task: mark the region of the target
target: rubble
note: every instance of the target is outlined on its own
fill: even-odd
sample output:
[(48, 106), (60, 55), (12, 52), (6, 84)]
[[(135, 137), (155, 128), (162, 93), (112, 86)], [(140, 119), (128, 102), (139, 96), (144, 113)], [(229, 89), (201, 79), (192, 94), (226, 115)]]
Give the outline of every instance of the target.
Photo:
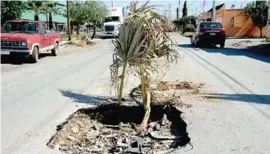
[[(151, 154), (162, 150), (166, 150), (187, 144), (190, 140), (186, 131), (186, 124), (180, 117), (181, 112), (177, 110), (173, 106), (169, 108), (165, 106), (157, 105), (152, 106), (152, 111), (150, 117), (150, 121), (147, 130), (138, 133), (133, 127), (139, 124), (143, 116), (143, 106), (120, 106), (113, 104), (107, 104), (96, 108), (80, 109), (73, 114), (63, 123), (58, 126), (56, 133), (47, 144), (51, 148), (55, 148), (67, 153), (71, 153), (75, 154), (82, 153), (138, 153)], [(167, 120), (173, 118), (171, 117), (175, 117), (173, 121)], [(178, 144), (180, 143), (186, 143), (184, 144)]]

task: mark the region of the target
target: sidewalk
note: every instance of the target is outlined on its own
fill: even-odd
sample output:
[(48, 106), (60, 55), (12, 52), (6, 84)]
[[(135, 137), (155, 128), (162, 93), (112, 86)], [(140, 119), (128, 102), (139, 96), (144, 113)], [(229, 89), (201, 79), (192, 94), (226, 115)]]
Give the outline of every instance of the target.
[(243, 49), (247, 51), (252, 53), (265, 55), (270, 56), (270, 43), (265, 41), (265, 39), (264, 38), (261, 38), (257, 39), (226, 39), (226, 43), (225, 47), (228, 48), (238, 49), (242, 50)]

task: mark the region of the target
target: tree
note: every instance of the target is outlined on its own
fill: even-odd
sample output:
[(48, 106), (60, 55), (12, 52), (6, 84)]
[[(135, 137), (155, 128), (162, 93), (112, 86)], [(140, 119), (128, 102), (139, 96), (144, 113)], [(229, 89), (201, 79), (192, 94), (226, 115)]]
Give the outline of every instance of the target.
[(265, 27), (267, 23), (268, 15), (268, 9), (267, 2), (265, 1), (261, 1), (257, 0), (259, 1), (249, 3), (245, 8), (245, 11), (248, 16), (251, 17), (253, 24), (257, 26), (260, 30), (260, 37), (262, 37), (262, 31), (263, 27)]
[(120, 26), (119, 37), (113, 41), (115, 48), (113, 56), (114, 63), (111, 65), (112, 77), (112, 81), (114, 85), (118, 86), (118, 68), (122, 67), (122, 72), (120, 82), (120, 86), (118, 96), (118, 103), (121, 104), (125, 76), (127, 67), (134, 68), (129, 70), (139, 70), (135, 72), (137, 72), (140, 77), (141, 85), (140, 87), (141, 89), (143, 104), (145, 112), (144, 117), (139, 128), (140, 131), (146, 128), (150, 116), (151, 108), (150, 104), (151, 96), (149, 86), (150, 79), (149, 75), (151, 71), (152, 72), (158, 71), (158, 67), (155, 63), (158, 57), (167, 57), (167, 64), (169, 64), (178, 58), (178, 54), (176, 50), (173, 49), (173, 44), (169, 37), (165, 31), (166, 19), (165, 21), (164, 17), (153, 11), (152, 7), (147, 5), (147, 3), (138, 8), (137, 7), (138, 2), (132, 2), (129, 8), (129, 14), (125, 20), (124, 24)]
[[(189, 27), (196, 27), (196, 17), (194, 16), (185, 16), (187, 17), (183, 17), (179, 19), (174, 20), (173, 22), (174, 24), (180, 31), (181, 28), (183, 33), (184, 33), (186, 29), (187, 30), (193, 29)], [(188, 25), (189, 25), (188, 28), (188, 29), (185, 27)]]
[(28, 0), (27, 4), (27, 8), (28, 10), (32, 10), (34, 14), (34, 20), (37, 21), (39, 20), (39, 14), (44, 12), (44, 1), (38, 1), (32, 0)]
[(185, 1), (183, 6), (182, 13), (182, 17), (186, 17), (188, 13), (187, 10), (187, 2)]
[(43, 6), (43, 10), (46, 14), (46, 19), (47, 17), (47, 14), (49, 14), (49, 21), (47, 18), (47, 21), (49, 24), (49, 29), (51, 30), (53, 27), (53, 23), (52, 16), (53, 12), (55, 14), (61, 14), (60, 9), (56, 6), (58, 6), (58, 3), (51, 0), (48, 0), (47, 2), (46, 0)]
[(25, 7), (25, 3), (22, 1), (1, 1), (1, 25), (2, 25), (8, 20), (12, 20), (18, 18), (20, 18), (23, 12)]
[(94, 31), (91, 38), (92, 39), (94, 38), (96, 31), (96, 24), (100, 23), (102, 19), (104, 19), (107, 12), (106, 6), (103, 2), (90, 0), (87, 0), (85, 3), (85, 5), (86, 9), (85, 7), (86, 22), (94, 24), (93, 25), (93, 29)]
[(70, 16), (71, 28), (71, 32), (73, 29), (73, 25), (76, 25), (76, 29), (77, 35), (79, 35), (80, 25), (84, 23), (86, 19), (86, 15), (85, 8), (86, 8), (84, 4), (85, 3), (83, 3), (79, 1), (70, 1)]

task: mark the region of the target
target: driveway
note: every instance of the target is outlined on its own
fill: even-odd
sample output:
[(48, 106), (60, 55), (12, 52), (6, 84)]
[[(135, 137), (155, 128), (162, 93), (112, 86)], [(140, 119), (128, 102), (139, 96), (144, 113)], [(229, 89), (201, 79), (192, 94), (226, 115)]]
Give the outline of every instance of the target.
[(93, 84), (104, 71), (108, 69), (111, 63), (112, 45), (109, 40), (101, 40), (96, 46), (87, 48), (76, 48), (77, 51), (58, 57), (46, 57), (40, 60), (40, 62), (36, 64), (23, 64), (18, 66), (9, 64), (1, 64), (1, 68), (3, 69), (1, 76), (1, 117), (2, 148), (2, 153), (9, 154), (15, 154), (29, 153), (33, 154), (42, 153), (46, 154), (51, 153), (56, 153), (56, 151), (52, 151), (45, 146), (51, 136), (55, 131), (56, 125), (65, 120), (72, 112), (78, 108), (71, 100), (61, 94), (61, 90), (73, 90), (82, 92)]

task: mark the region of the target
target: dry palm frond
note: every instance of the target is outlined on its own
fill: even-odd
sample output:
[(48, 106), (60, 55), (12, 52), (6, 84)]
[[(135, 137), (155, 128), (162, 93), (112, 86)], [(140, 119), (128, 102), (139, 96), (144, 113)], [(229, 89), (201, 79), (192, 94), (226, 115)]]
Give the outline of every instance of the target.
[[(114, 58), (113, 65), (111, 65), (111, 75), (112, 85), (117, 86), (119, 81), (118, 72), (119, 67), (122, 67), (121, 82), (125, 79), (123, 76), (126, 72), (126, 67), (132, 67), (137, 68), (139, 63), (141, 67), (139, 71), (143, 71), (145, 78), (152, 72), (157, 72), (159, 69), (156, 64), (157, 59), (161, 57), (166, 57), (166, 64), (169, 64), (174, 61), (178, 59), (178, 53), (173, 47), (174, 44), (166, 33), (164, 28), (165, 22), (165, 18), (154, 11), (152, 6), (147, 6), (148, 2), (141, 6), (142, 7), (137, 8), (138, 2), (132, 2), (129, 8), (129, 14), (126, 18), (123, 25), (121, 25), (119, 32), (119, 37), (113, 41), (115, 47), (114, 54)], [(120, 92), (123, 86), (120, 82)]]
[[(172, 41), (166, 33), (164, 27), (166, 21), (165, 21), (164, 17), (160, 15), (154, 11), (153, 10), (152, 6), (147, 6), (148, 3), (146, 3), (139, 8), (137, 10), (136, 7), (138, 2), (135, 2), (131, 4), (130, 16), (127, 17), (125, 23), (129, 23), (130, 22), (135, 24), (140, 21), (144, 23), (144, 28), (146, 29), (145, 33), (146, 39), (145, 45), (147, 50), (143, 56), (142, 58), (146, 59), (151, 62), (152, 61), (148, 59), (152, 59), (165, 56), (167, 57), (167, 62), (170, 63), (178, 58), (178, 54), (176, 50), (172, 49), (174, 44)], [(149, 66), (149, 63), (147, 63), (147, 66)]]

